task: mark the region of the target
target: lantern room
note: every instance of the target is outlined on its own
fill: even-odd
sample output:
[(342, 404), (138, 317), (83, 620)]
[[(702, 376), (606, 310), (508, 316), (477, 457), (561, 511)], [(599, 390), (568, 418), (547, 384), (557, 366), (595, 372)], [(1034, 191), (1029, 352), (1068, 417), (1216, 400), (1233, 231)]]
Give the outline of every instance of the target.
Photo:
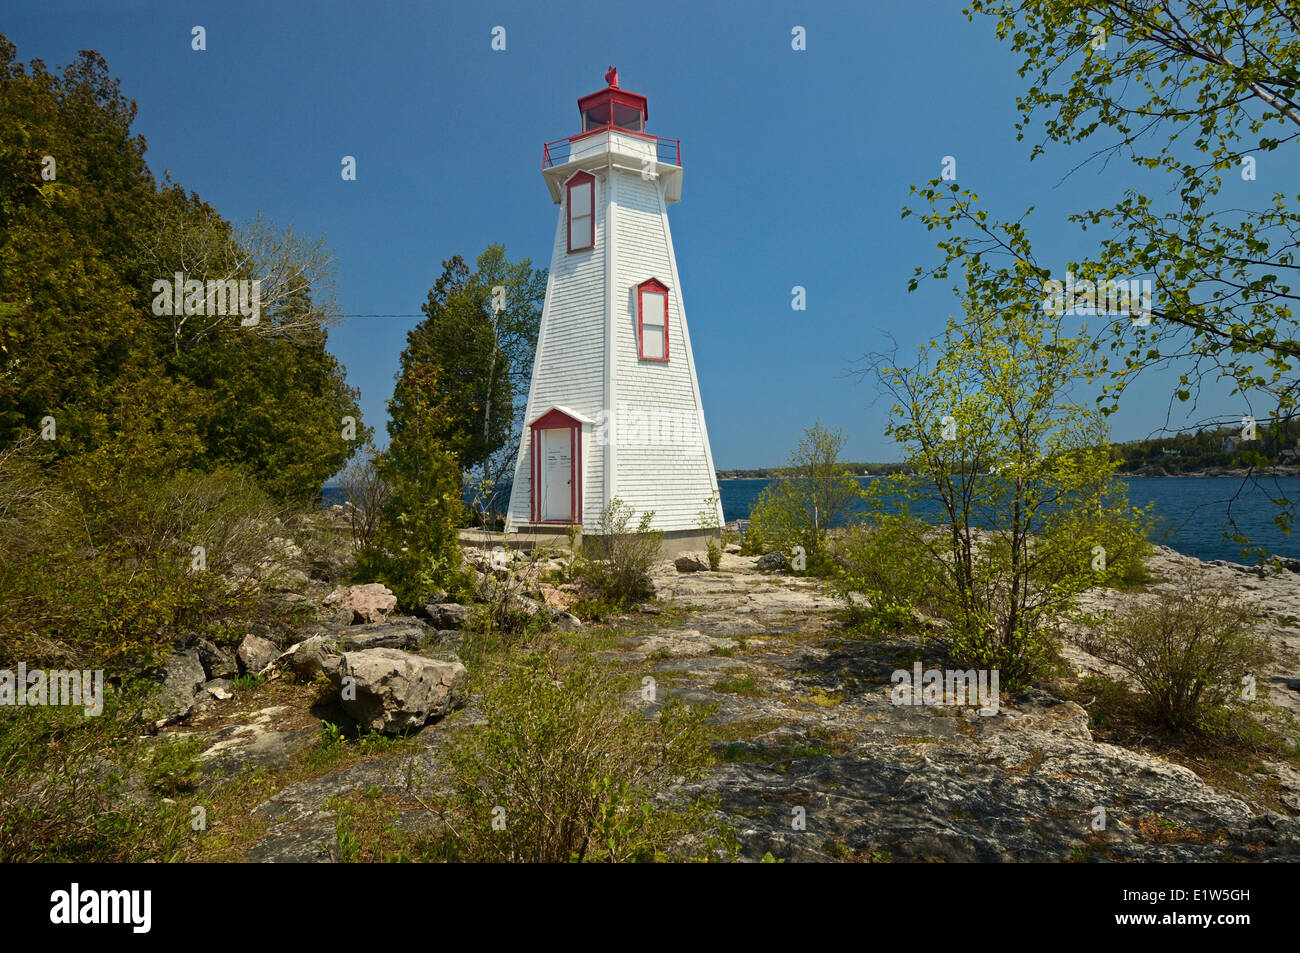
[(582, 133), (608, 127), (613, 127), (643, 134), (648, 116), (647, 100), (644, 96), (619, 89), (617, 71), (612, 65), (605, 75), (608, 88), (578, 99)]
[(572, 175), (578, 172), (590, 174), (603, 167), (628, 168), (661, 182), (665, 202), (671, 204), (681, 200), (681, 140), (656, 136), (645, 131), (648, 112), (646, 97), (619, 88), (617, 70), (611, 66), (605, 74), (606, 88), (578, 99), (582, 131), (569, 136), (543, 144), (542, 168), (554, 203), (561, 204)]

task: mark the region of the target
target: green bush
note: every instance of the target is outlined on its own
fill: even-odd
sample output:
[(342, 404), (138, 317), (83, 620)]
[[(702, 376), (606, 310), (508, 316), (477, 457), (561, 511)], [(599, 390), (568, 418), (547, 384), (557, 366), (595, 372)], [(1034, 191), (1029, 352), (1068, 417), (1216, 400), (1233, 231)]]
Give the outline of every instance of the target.
[(591, 536), (584, 536), (581, 559), (576, 567), (578, 573), (595, 591), (599, 598), (617, 606), (623, 606), (643, 600), (653, 595), (648, 572), (660, 558), (664, 532), (651, 529), (655, 511), (644, 512), (634, 529), (632, 522), (635, 512), (631, 506), (616, 497), (605, 507), (600, 516), (595, 533)]
[(751, 521), (740, 542), (742, 555), (751, 556), (761, 556), (767, 552), (761, 531)]
[(386, 481), (391, 490), (368, 546), (358, 555), (353, 574), (357, 582), (383, 582), (396, 595), (401, 611), (414, 612), (427, 603), (435, 590), (444, 590), (454, 597), (469, 593), (468, 575), (463, 568), (458, 529), (466, 517), (455, 459), (428, 440), (410, 446), (395, 443), (379, 458), (377, 465), (380, 478)]
[(697, 525), (707, 537), (706, 548), (708, 565), (711, 571), (719, 571), (722, 553), (722, 547), (719, 541), (720, 530), (719, 521), (719, 495), (716, 489), (704, 502), (697, 516)]
[[(151, 760), (148, 742), (141, 742), (143, 695), (108, 693), (102, 715), (87, 717), (78, 707), (0, 707), (0, 862), (122, 862), (181, 860), (191, 816), (187, 807), (162, 803), (152, 792), (171, 793), (191, 782), (192, 751), (183, 747), (154, 748)], [(134, 778), (143, 775), (145, 790)]]
[(942, 615), (943, 590), (942, 579), (945, 568), (932, 548), (935, 529), (910, 516), (882, 514), (871, 525), (857, 524), (829, 542), (830, 554), (836, 565), (835, 586), (847, 601), (850, 593), (857, 592), (867, 596), (873, 604), (890, 604), (911, 607), (930, 615)]
[(706, 545), (707, 557), (709, 567), (711, 571), (718, 571), (721, 563), (722, 549), (718, 541), (713, 538), (709, 538)]
[[(112, 468), (120, 463), (113, 442), (56, 468), (41, 468), (26, 445), (0, 453), (0, 498), (11, 502), (0, 506), (0, 630), (7, 636), (0, 645), (0, 661), (98, 668), (114, 674), (133, 674), (160, 663), (181, 634), (219, 633), (231, 619), (244, 619), (259, 609), (247, 600), (255, 570), (276, 558), (266, 545), (268, 523), (278, 511), (247, 477), (232, 473), (168, 472), (164, 465), (148, 466), (148, 478), (117, 480)], [(202, 547), (204, 568), (196, 568), (196, 547)], [(145, 462), (136, 461), (133, 472), (141, 477)]]
[(148, 755), (143, 770), (145, 780), (151, 789), (160, 794), (169, 796), (193, 790), (200, 777), (200, 765), (196, 758), (202, 747), (202, 740), (197, 737), (173, 738), (167, 737), (157, 741)]
[(1149, 600), (1131, 598), (1122, 610), (1108, 615), (1080, 641), (1087, 651), (1129, 672), (1146, 693), (1151, 720), (1176, 730), (1201, 729), (1216, 712), (1244, 705), (1243, 681), (1252, 677), (1262, 682), (1261, 666), (1270, 658), (1267, 639), (1252, 628), (1258, 613), (1227, 588), (1208, 586), (1197, 573), (1185, 572), (1171, 589), (1158, 589)]
[(840, 459), (844, 438), (839, 430), (831, 431), (817, 423), (806, 430), (797, 447), (789, 456), (788, 464), (762, 492), (750, 511), (750, 526), (745, 538), (746, 552), (760, 553), (779, 550), (790, 554), (796, 545), (803, 547), (807, 561), (807, 571), (812, 574), (825, 574), (831, 570), (831, 563), (823, 557), (828, 528), (844, 523), (855, 510), (864, 493), (849, 469)]
[(710, 762), (706, 712), (669, 699), (652, 719), (627, 704), (626, 695), (636, 683), (614, 675), (584, 654), (562, 664), (549, 654), (533, 654), (512, 662), (485, 680), (480, 701), (487, 725), (466, 730), (448, 751), (455, 793), (447, 815), (450, 833), (443, 849), (455, 860), (507, 862), (647, 861), (708, 854), (723, 843), (710, 816), (712, 803), (677, 804), (660, 798), (661, 792), (674, 785), (700, 778)]

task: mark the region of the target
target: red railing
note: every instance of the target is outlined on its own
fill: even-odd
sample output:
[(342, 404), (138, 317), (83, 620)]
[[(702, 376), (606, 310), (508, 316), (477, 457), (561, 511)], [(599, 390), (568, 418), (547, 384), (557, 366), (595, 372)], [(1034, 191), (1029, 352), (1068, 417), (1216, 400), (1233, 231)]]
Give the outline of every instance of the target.
[(591, 136), (611, 131), (652, 141), (655, 143), (656, 161), (681, 166), (681, 154), (680, 139), (670, 139), (622, 128), (611, 124), (594, 129), (572, 136), (544, 143), (542, 168), (545, 169), (568, 162), (572, 151), (572, 143)]

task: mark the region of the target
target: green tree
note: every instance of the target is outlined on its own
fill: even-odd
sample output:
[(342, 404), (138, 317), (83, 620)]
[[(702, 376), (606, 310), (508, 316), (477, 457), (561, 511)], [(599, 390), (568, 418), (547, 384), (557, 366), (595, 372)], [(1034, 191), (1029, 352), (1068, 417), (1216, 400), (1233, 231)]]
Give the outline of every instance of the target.
[[(120, 400), (143, 380), (164, 379), (187, 398), (169, 405), (171, 427), (200, 437), (199, 457), (179, 456), (169, 462), (174, 468), (243, 469), (280, 499), (313, 499), (325, 481), (370, 434), (360, 421), (356, 390), (347, 387), (343, 369), (326, 348), (326, 327), (335, 312), (330, 292), (332, 262), (323, 246), (259, 219), (236, 229), (196, 195), (171, 184), (160, 191), (144, 160), (145, 142), (129, 133), (136, 106), (122, 95), (101, 56), (87, 51), (57, 76), (37, 61), (24, 68), (12, 43), (0, 36), (0, 446), (14, 443), (48, 416), (55, 420), (59, 437), (42, 448), (49, 457), (68, 458), (93, 451), (130, 425), (123, 415), (148, 414), (149, 408)], [(155, 315), (153, 282), (179, 271), (196, 280), (261, 279), (263, 316), (257, 326), (243, 326), (236, 315)], [(355, 420), (355, 440), (344, 439), (345, 416)]]
[[(1094, 373), (1106, 381), (1104, 409), (1110, 413), (1135, 377), (1157, 367), (1175, 372), (1172, 400), (1193, 405), (1204, 384), (1225, 383), (1243, 406), (1219, 421), (1228, 424), (1261, 403), (1257, 417), (1290, 420), (1296, 414), (1300, 331), (1296, 321), (1295, 196), (1268, 184), (1268, 170), (1283, 166), (1300, 133), (1297, 63), (1300, 59), (1300, 21), (1291, 5), (1255, 0), (1150, 3), (1118, 0), (972, 0), (966, 16), (982, 15), (1021, 58), (1018, 133), (1042, 133), (1030, 156), (1035, 159), (1055, 146), (1070, 148), (1070, 169), (1126, 158), (1138, 171), (1129, 188), (1069, 217), (1096, 238), (1093, 253), (1065, 267), (1091, 282), (1148, 278), (1155, 288), (1149, 316), (1112, 309), (1094, 328), (1102, 357)], [(934, 181), (922, 192), (932, 203), (926, 226), (945, 230), (943, 263), (917, 273), (944, 277), (951, 262), (987, 256), (1034, 262), (1021, 222), (999, 221), (975, 207), (975, 197), (952, 186), (945, 194)], [(1281, 499), (1277, 520), (1285, 530), (1294, 519), (1295, 499)]]
[(375, 460), (378, 475), (390, 492), (374, 536), (358, 558), (357, 573), (361, 577), (384, 582), (397, 596), (402, 609), (415, 609), (426, 603), (435, 589), (456, 591), (463, 587), (458, 531), (464, 516), (458, 459), (446, 440), (453, 428), (446, 419), (457, 410), (448, 406), (457, 391), (439, 385), (439, 367), (428, 359), (427, 338), (416, 329), (408, 336), (393, 397), (389, 402), (389, 445)]
[(830, 430), (818, 422), (805, 431), (796, 448), (790, 453), (787, 464), (763, 491), (751, 510), (749, 531), (745, 540), (768, 551), (778, 549), (788, 552), (795, 546), (803, 546), (810, 568), (815, 568), (823, 552), (828, 528), (843, 524), (856, 509), (864, 493), (847, 465), (840, 458), (844, 441), (842, 429)]
[[(408, 334), (407, 365), (428, 371), (420, 377), (430, 402), (442, 409), (434, 422), (438, 437), (455, 458), (461, 473), (487, 465), (482, 479), (499, 478), (504, 469), (498, 455), (509, 442), (526, 395), (545, 285), (545, 273), (534, 273), (528, 260), (511, 265), (500, 244), (491, 246), (480, 255), (473, 272), (459, 255), (447, 260), (422, 309), (427, 316)], [(496, 457), (496, 467), (487, 466)]]
[(504, 370), (512, 400), (506, 438), (483, 460), (479, 471), (474, 477), (490, 524), (508, 503), (519, 446), (525, 423), (524, 416), (534, 363), (542, 309), (547, 283), (547, 269), (532, 269), (530, 258), (513, 265), (507, 260), (503, 244), (493, 244), (481, 253), (476, 262), (476, 279), (492, 295), (494, 336), (499, 354), (488, 370), (491, 376)]
[(1136, 517), (1113, 482), (1114, 466), (1099, 413), (1071, 400), (1070, 387), (1087, 369), (1089, 351), (1085, 339), (1065, 333), (1060, 320), (1045, 322), (1038, 311), (1032, 269), (1022, 268), (1019, 282), (1008, 285), (974, 265), (967, 271), (966, 321), (950, 318), (943, 335), (922, 347), (913, 366), (900, 366), (892, 355), (871, 355), (870, 369), (894, 401), (887, 433), (903, 446), (907, 472), (873, 483), (874, 506), (879, 510), (901, 498), (904, 511), (925, 500), (940, 504), (940, 530), (921, 533), (909, 544), (929, 552), (945, 593), (954, 651), (963, 663), (998, 669), (1004, 682), (1015, 685), (1032, 677), (1051, 654), (1051, 625), (1073, 606), (1076, 595), (1104, 580), (1121, 560), (1136, 558), (1143, 544)]

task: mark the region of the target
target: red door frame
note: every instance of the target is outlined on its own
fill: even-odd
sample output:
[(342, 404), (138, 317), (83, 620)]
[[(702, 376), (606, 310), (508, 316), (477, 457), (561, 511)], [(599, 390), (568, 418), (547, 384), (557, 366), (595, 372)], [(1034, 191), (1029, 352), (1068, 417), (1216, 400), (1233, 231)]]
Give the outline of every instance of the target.
[[(582, 440), (582, 422), (557, 409), (552, 409), (530, 424), (532, 466), (531, 464), (530, 508), (531, 522), (565, 525), (582, 525), (582, 467), (581, 462)], [(542, 431), (568, 428), (571, 438), (571, 511), (569, 520), (542, 520), (543, 507), (542, 492)]]

